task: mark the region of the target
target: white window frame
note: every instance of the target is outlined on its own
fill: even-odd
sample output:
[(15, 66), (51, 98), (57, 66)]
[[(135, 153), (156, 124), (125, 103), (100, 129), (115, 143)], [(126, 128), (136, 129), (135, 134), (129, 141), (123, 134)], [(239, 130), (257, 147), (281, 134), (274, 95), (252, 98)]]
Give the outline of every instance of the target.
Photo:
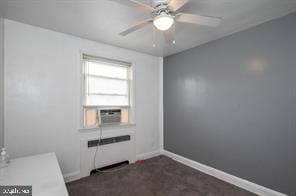
[[(135, 119), (135, 102), (134, 104), (135, 96), (135, 85), (134, 76), (133, 63), (128, 62), (125, 60), (117, 60), (109, 58), (97, 56), (98, 55), (89, 55), (89, 52), (81, 52), (81, 67), (80, 71), (81, 77), (81, 108), (80, 129), (92, 129), (90, 128), (85, 128), (84, 125), (85, 116), (84, 115), (84, 108), (97, 108), (98, 110), (103, 109), (109, 109), (128, 108), (129, 110), (129, 121), (128, 125), (135, 125), (134, 121)], [(128, 99), (129, 105), (127, 106), (110, 106), (86, 105), (86, 101), (85, 97), (87, 92), (86, 89), (85, 61), (85, 57), (91, 58), (95, 61), (101, 61), (110, 62), (113, 66), (115, 62), (119, 64), (118, 65), (124, 66), (129, 68), (128, 71), (129, 76), (128, 80), (129, 84), (129, 95)], [(110, 79), (114, 79), (111, 76)], [(108, 78), (110, 77), (105, 77)]]

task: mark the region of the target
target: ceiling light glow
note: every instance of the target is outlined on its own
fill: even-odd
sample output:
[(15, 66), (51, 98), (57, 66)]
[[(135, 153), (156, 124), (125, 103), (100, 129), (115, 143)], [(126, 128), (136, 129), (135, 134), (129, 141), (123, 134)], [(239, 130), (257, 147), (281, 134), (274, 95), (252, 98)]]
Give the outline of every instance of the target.
[(162, 14), (156, 17), (155, 18), (153, 22), (154, 25), (157, 29), (161, 31), (165, 31), (167, 30), (173, 25), (174, 21), (173, 17), (169, 15), (164, 13), (165, 14)]

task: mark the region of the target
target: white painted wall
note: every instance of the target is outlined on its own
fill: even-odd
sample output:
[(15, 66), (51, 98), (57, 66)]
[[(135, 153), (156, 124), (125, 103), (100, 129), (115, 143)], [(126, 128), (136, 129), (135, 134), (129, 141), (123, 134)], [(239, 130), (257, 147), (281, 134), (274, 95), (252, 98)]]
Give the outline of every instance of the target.
[(48, 152), (56, 152), (64, 175), (78, 171), (80, 166), (79, 148), (81, 133), (77, 131), (80, 127), (80, 73), (80, 51), (88, 51), (99, 56), (133, 62), (135, 75), (136, 133), (136, 150), (138, 156), (151, 152), (159, 150), (159, 125), (160, 121), (159, 110), (159, 97), (160, 87), (159, 66), (161, 58), (148, 55), (129, 50), (82, 39), (9, 20), (5, 20), (5, 139), (5, 143), (12, 157), (16, 157)]
[(0, 18), (0, 148), (4, 146), (4, 19)]

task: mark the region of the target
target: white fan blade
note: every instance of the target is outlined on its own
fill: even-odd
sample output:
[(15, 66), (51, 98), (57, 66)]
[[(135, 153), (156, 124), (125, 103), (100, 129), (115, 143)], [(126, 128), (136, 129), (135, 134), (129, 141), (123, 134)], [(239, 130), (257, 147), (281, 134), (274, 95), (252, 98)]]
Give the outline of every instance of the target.
[(108, 1), (112, 1), (120, 4), (123, 5), (130, 7), (135, 8), (142, 11), (150, 12), (150, 13), (154, 11), (155, 10), (154, 8), (150, 6), (134, 0), (110, 0)]
[(189, 23), (201, 25), (213, 27), (216, 27), (220, 25), (222, 19), (218, 17), (208, 16), (197, 15), (182, 13), (180, 13), (175, 16), (175, 20), (179, 22), (185, 23)]
[(145, 20), (141, 22), (140, 22), (128, 29), (124, 31), (119, 34), (120, 35), (124, 36), (141, 28), (150, 24), (152, 24), (153, 20), (154, 19), (149, 19)]
[(169, 5), (168, 5), (171, 10), (175, 12), (176, 11), (178, 10), (190, 1), (191, 0), (170, 0)]
[(173, 32), (169, 29), (170, 30), (163, 31), (163, 34), (165, 39), (167, 43), (173, 43), (174, 39), (174, 37)]

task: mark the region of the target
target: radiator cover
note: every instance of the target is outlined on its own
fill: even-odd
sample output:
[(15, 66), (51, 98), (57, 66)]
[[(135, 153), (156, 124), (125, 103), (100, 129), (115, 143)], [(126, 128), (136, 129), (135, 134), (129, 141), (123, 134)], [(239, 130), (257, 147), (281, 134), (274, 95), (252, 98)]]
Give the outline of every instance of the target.
[(112, 130), (112, 128), (104, 130), (101, 136), (101, 140), (99, 143), (99, 136), (98, 132), (91, 132), (82, 134), (80, 140), (80, 178), (84, 177), (89, 176), (91, 171), (95, 168), (100, 168), (125, 161), (129, 161), (131, 163), (135, 162), (136, 158), (136, 136), (135, 132), (134, 127), (124, 127), (116, 130)]

